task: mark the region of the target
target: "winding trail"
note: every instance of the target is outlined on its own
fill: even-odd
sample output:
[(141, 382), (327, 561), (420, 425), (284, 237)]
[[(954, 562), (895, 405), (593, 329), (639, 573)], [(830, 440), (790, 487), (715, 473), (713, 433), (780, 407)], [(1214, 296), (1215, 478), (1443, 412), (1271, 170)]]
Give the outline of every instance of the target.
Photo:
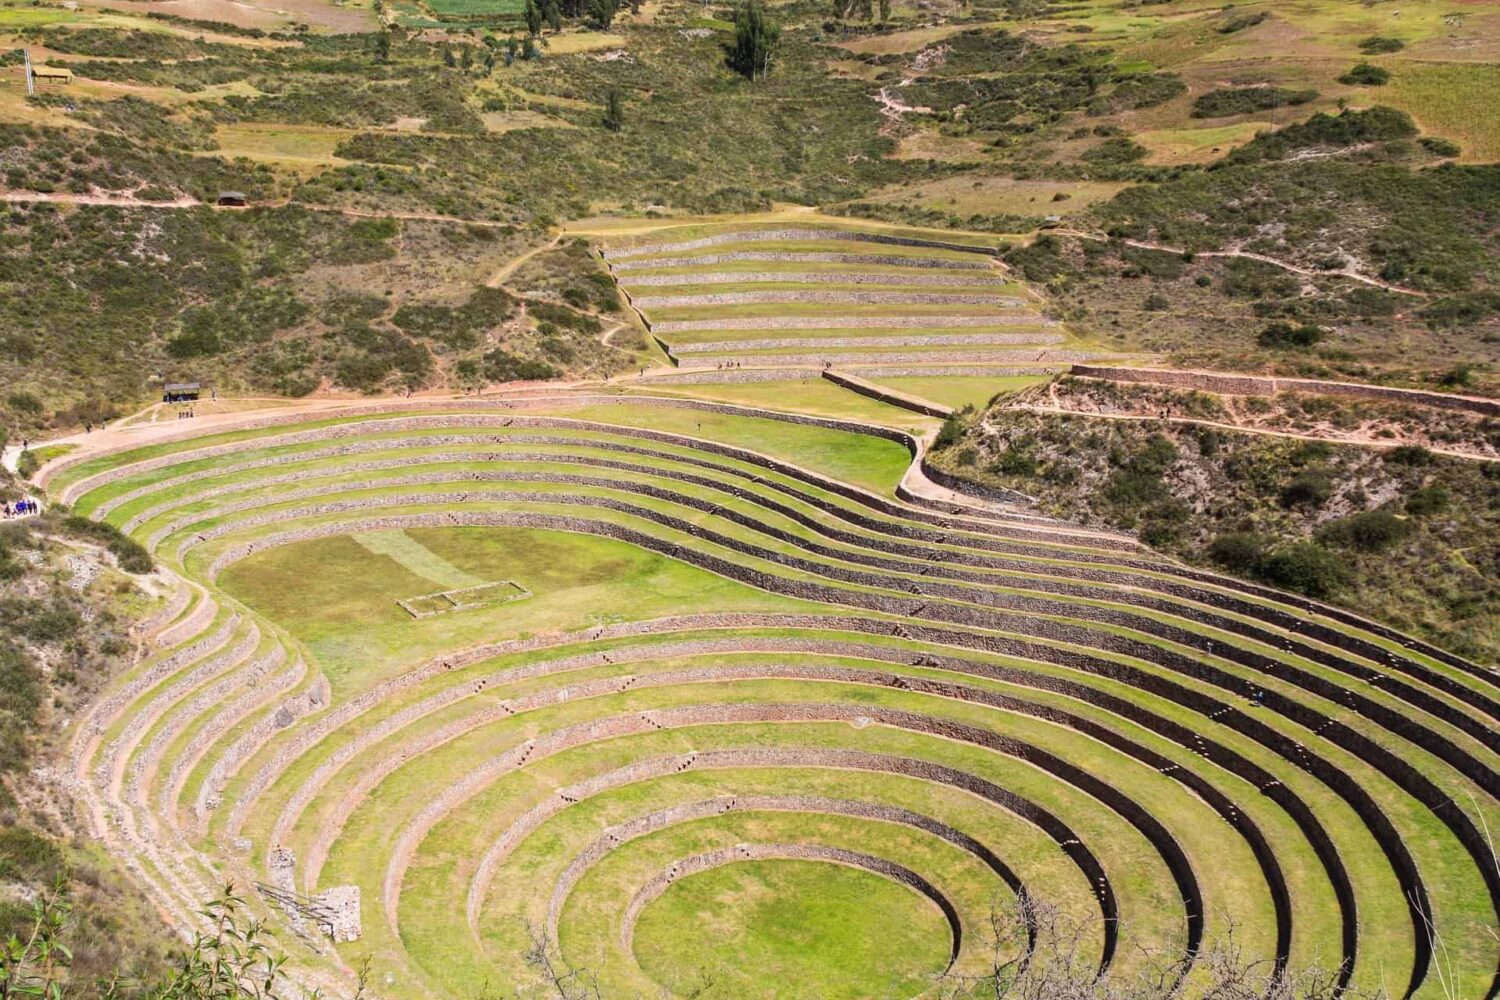
[(557, 247), (563, 238), (563, 233), (559, 231), (550, 241), (513, 258), (500, 268), (485, 281), (485, 286), (489, 288), (496, 288), (500, 286), (526, 262), (536, 256)]
[[(1127, 422), (1155, 422), (1204, 427), (1269, 437), (1339, 444), (1381, 450), (1389, 450), (1405, 446), (1409, 443), (1398, 439), (1385, 440), (1369, 437), (1341, 437), (1270, 429), (1189, 417), (1112, 413), (1076, 409), (1058, 405), (1017, 404), (1009, 404), (1005, 409), (1033, 413)], [(1497, 461), (1494, 456), (1476, 452), (1423, 445), (1426, 450), (1442, 455), (1476, 461)]]
[[(1182, 247), (1147, 241), (1122, 238), (1121, 243), (1129, 247), (1179, 254), (1191, 253), (1198, 257), (1218, 257), (1250, 259), (1286, 270), (1292, 273), (1310, 277), (1342, 277), (1394, 293), (1423, 298), (1430, 298), (1430, 293), (1399, 285), (1365, 275), (1350, 268), (1338, 269), (1317, 269), (1307, 268), (1266, 255), (1238, 249), (1195, 251)], [(1049, 231), (1051, 235), (1066, 236), (1098, 242), (1110, 242), (1114, 239), (1107, 236), (1075, 230), (1058, 229)]]

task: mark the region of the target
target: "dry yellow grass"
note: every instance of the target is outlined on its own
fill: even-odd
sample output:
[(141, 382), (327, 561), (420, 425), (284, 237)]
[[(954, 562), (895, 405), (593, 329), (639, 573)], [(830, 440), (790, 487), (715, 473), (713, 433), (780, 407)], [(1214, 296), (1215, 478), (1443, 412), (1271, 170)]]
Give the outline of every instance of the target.
[[(859, 200), (880, 203), (914, 203), (918, 206), (948, 212), (963, 217), (975, 214), (1065, 215), (1080, 211), (1100, 201), (1107, 200), (1129, 185), (1112, 182), (1021, 180), (999, 176), (980, 177), (964, 175), (945, 178), (911, 186), (886, 188), (871, 197)], [(1053, 201), (1058, 194), (1068, 196), (1062, 200)]]
[(1178, 128), (1149, 131), (1132, 135), (1133, 139), (1149, 150), (1146, 162), (1155, 165), (1172, 165), (1208, 162), (1219, 158), (1233, 148), (1251, 140), (1260, 131), (1273, 128), (1272, 122), (1255, 120), (1235, 124), (1200, 128)]
[(228, 157), (245, 157), (255, 160), (282, 164), (294, 167), (332, 165), (348, 162), (335, 156), (334, 151), (338, 144), (356, 134), (355, 130), (318, 126), (240, 123), (220, 126), (214, 132), (220, 147), (215, 154)]
[(572, 54), (626, 47), (626, 36), (611, 33), (585, 32), (566, 33), (547, 37), (547, 51), (556, 54)]
[(1493, 96), (1500, 93), (1500, 64), (1434, 64), (1393, 63), (1391, 80), (1381, 91), (1380, 100), (1409, 113), (1424, 132), (1454, 140), (1462, 147), (1460, 160), (1467, 162), (1500, 162), (1500, 104)]

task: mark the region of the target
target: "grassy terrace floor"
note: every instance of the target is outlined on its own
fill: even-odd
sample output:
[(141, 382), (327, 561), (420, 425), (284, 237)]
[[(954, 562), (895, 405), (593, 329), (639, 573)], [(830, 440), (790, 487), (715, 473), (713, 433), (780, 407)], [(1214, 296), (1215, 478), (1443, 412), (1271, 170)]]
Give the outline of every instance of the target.
[[(1456, 996), (1482, 998), (1496, 965), (1494, 872), (1482, 829), (1500, 822), (1500, 687), (1493, 673), (1326, 608), (1178, 567), (1123, 540), (996, 508), (979, 517), (891, 499), (911, 457), (900, 440), (672, 397), (391, 406), (363, 416), (281, 423), (67, 462), (48, 489), (145, 543), (183, 579), (146, 658), (105, 695), (79, 733), (79, 773), (91, 802), (130, 818), (100, 834), (137, 861), (164, 906), (187, 909), (197, 890), (227, 876), (308, 891), (359, 886), (363, 938), (320, 957), (293, 943), (294, 968), (332, 975), (370, 953), (376, 978), (394, 993), (460, 998), (525, 985), (529, 926), (551, 934), (566, 961), (594, 970), (609, 994), (688, 993), (706, 975), (719, 996), (779, 995), (789, 979), (807, 996), (935, 995), (939, 973), (980, 969), (990, 903), (1032, 892), (1085, 923), (1087, 959), (1129, 973), (1149, 948), (1172, 954), (1234, 936), (1248, 954), (1299, 966), (1348, 958), (1350, 984), (1445, 997), (1437, 962), (1462, 969)], [(753, 406), (800, 392), (799, 409), (921, 433), (933, 422), (808, 381), (678, 389)], [(485, 583), (514, 583), (530, 596), (415, 619), (398, 601)], [(957, 405), (1013, 383), (911, 376), (888, 384)], [(1425, 948), (1425, 919), (1442, 938), (1440, 957)]]
[(945, 361), (956, 363), (1037, 363), (1076, 348), (1066, 332), (1043, 318), (1025, 288), (999, 264), (990, 241), (921, 231), (878, 230), (790, 221), (784, 224), (683, 226), (605, 242), (604, 259), (644, 320), (677, 365), (688, 368), (764, 363), (815, 370), (828, 362), (906, 365)]

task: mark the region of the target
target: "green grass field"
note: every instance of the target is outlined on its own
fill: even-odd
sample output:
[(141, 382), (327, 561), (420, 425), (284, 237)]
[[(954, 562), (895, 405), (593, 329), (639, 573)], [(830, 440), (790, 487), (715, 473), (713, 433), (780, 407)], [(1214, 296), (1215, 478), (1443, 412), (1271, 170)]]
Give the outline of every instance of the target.
[[(686, 992), (708, 977), (734, 995), (750, 997), (856, 997), (918, 994), (945, 963), (947, 930), (937, 909), (921, 896), (869, 873), (807, 862), (751, 862), (695, 876), (675, 885), (668, 895), (648, 909), (635, 935), (643, 970), (678, 993)], [(707, 947), (689, 952), (679, 948), (684, 927), (707, 940)]]

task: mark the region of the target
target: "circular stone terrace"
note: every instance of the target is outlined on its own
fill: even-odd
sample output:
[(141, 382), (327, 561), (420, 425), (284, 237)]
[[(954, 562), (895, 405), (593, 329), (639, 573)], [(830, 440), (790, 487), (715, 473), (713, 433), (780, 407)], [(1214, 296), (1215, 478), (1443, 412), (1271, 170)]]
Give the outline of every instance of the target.
[[(525, 956), (540, 941), (567, 966), (590, 970), (606, 996), (684, 994), (708, 980), (725, 996), (914, 995), (986, 967), (991, 913), (1041, 901), (1085, 930), (1081, 954), (1094, 969), (1130, 975), (1153, 954), (1176, 959), (1190, 989), (1196, 954), (1232, 939), (1250, 957), (1294, 970), (1318, 963), (1349, 985), (1417, 998), (1492, 994), (1500, 879), (1488, 833), (1500, 818), (1500, 684), (1494, 671), (1340, 610), (1173, 563), (1122, 538), (947, 494), (921, 476), (918, 442), (895, 430), (682, 399), (581, 394), (366, 404), (161, 437), (147, 445), (73, 452), (42, 470), (50, 494), (152, 548), (171, 587), (140, 631), (143, 655), (78, 721), (71, 759), (94, 829), (183, 928), (222, 881), (264, 885), (253, 905), (277, 923), (297, 982), (338, 988), (368, 953), (377, 995), (463, 997), (533, 981)], [(360, 940), (327, 946), (314, 908), (279, 905), (346, 887), (341, 905), (357, 908)], [(912, 464), (899, 490), (848, 470)]]

